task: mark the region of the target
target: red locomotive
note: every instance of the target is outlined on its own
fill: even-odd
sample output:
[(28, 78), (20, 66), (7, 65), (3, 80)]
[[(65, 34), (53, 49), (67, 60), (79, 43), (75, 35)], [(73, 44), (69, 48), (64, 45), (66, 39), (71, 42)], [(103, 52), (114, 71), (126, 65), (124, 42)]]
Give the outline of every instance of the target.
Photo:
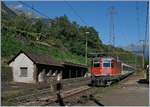
[(92, 77), (91, 80), (92, 85), (109, 85), (113, 82), (115, 81), (119, 81), (121, 78), (122, 77), (131, 73), (133, 73), (134, 69), (134, 68), (126, 64), (125, 64), (118, 60), (112, 57), (100, 57), (98, 58), (93, 58), (92, 62), (91, 73), (92, 76), (90, 77)]

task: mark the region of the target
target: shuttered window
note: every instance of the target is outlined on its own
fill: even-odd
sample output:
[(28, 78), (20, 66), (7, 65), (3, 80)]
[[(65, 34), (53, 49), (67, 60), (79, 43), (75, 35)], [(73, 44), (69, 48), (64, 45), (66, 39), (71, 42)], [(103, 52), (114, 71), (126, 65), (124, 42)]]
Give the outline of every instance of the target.
[(20, 77), (27, 77), (28, 68), (26, 67), (21, 67), (20, 70)]

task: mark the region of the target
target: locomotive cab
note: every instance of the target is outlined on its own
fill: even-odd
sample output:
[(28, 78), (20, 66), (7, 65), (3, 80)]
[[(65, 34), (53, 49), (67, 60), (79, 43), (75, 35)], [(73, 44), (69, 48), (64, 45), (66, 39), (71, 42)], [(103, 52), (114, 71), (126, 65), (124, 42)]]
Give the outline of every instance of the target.
[(114, 74), (113, 70), (115, 66), (114, 67), (115, 62), (116, 61), (111, 58), (100, 58), (98, 59), (94, 59), (92, 62), (91, 70), (91, 74), (95, 75), (96, 76), (108, 76), (109, 74), (109, 76)]
[(111, 59), (103, 59), (102, 68), (103, 66), (102, 72), (101, 70), (101, 75), (107, 76), (111, 74), (112, 70), (113, 65), (112, 67), (113, 63)]
[(113, 58), (109, 57), (103, 57), (99, 58), (95, 58), (92, 60), (91, 71), (92, 77), (91, 81), (93, 85), (93, 83), (96, 84), (100, 85), (102, 84), (104, 85), (110, 82), (112, 79), (121, 74), (121, 63)]

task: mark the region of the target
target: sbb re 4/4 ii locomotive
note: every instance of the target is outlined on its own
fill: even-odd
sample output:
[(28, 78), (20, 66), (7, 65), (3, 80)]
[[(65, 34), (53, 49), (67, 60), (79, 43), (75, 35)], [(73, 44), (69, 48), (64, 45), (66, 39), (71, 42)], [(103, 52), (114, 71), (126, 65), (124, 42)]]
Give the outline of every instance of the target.
[(133, 73), (134, 69), (134, 68), (128, 65), (123, 63), (119, 60), (112, 57), (99, 57), (97, 58), (93, 58), (92, 60), (92, 64), (90, 70), (91, 68), (91, 84), (94, 85), (109, 85), (114, 82), (117, 81), (118, 81), (122, 78), (132, 73)]

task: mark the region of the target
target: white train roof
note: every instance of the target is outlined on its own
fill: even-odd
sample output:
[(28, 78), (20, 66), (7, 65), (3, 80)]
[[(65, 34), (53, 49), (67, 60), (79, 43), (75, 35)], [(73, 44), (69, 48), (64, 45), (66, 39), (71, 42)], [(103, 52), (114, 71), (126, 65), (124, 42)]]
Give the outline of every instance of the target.
[(133, 66), (123, 63), (122, 62), (122, 66), (126, 66), (128, 67), (135, 68)]
[(91, 59), (96, 60), (100, 60), (98, 59), (107, 60), (118, 60), (116, 61), (120, 62), (120, 60), (116, 58), (112, 57), (96, 57)]

